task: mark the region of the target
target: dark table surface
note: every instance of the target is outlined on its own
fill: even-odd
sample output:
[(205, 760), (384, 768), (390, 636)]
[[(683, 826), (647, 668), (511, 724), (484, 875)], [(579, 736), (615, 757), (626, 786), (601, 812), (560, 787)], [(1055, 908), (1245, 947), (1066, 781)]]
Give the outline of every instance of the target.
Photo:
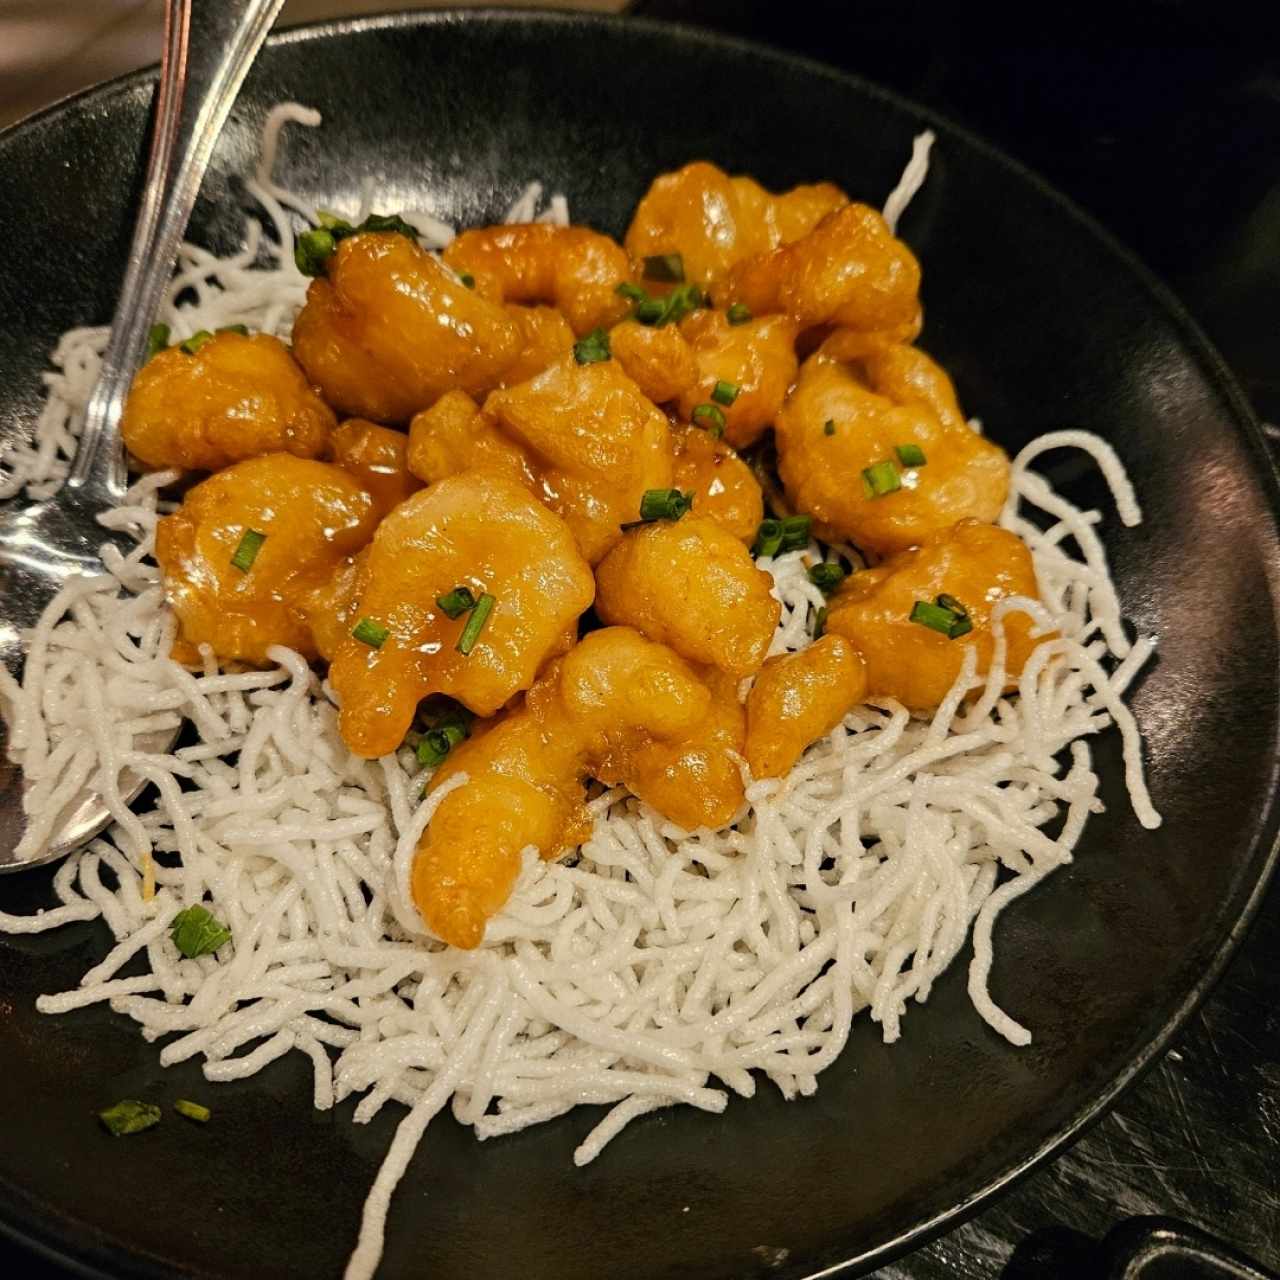
[[(1046, 175), (1133, 248), (1179, 294), (1225, 356), (1264, 422), (1280, 423), (1280, 47), (1251, 10), (1225, 1), (1215, 5), (1147, 0), (1061, 7), (1052, 30), (971, 5), (872, 1), (781, 5), (760, 0), (641, 0), (636, 9), (739, 31), (837, 63), (943, 111)], [(877, 1274), (884, 1280), (1087, 1280), (1108, 1275), (1091, 1244), (1134, 1215), (1172, 1215), (1229, 1242), (1267, 1268), (1280, 1268), (1280, 887), (1277, 882), (1268, 894), (1247, 940), (1214, 993), (1167, 1055), (1076, 1145), (976, 1218)], [(0, 1274), (49, 1277), (66, 1274), (0, 1246)]]

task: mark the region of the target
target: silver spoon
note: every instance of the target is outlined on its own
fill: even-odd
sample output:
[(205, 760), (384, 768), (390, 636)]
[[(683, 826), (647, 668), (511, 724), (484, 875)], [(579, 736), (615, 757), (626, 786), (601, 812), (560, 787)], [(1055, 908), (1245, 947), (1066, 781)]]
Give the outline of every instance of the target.
[[(83, 431), (69, 477), (57, 496), (37, 503), (14, 498), (0, 516), (0, 659), (17, 677), (23, 665), (22, 632), (34, 625), (52, 598), (73, 575), (102, 573), (99, 547), (114, 536), (97, 523), (97, 514), (118, 503), (126, 488), (126, 473), (118, 425), (128, 387), (145, 353), (148, 331), (172, 275), (179, 246), (216, 141), (244, 78), (285, 0), (167, 0), (164, 47), (146, 179), (121, 290), (98, 381), (88, 402)], [(0, 871), (15, 870), (60, 858), (99, 833), (111, 819), (101, 797), (86, 788), (73, 798), (58, 817), (48, 844), (37, 855), (19, 859), (14, 851), (26, 827), (21, 770), (7, 759), (8, 730), (0, 718)], [(138, 737), (138, 747), (149, 752), (167, 751), (177, 731), (163, 731)], [(145, 783), (126, 774), (119, 782), (126, 803), (134, 799)]]

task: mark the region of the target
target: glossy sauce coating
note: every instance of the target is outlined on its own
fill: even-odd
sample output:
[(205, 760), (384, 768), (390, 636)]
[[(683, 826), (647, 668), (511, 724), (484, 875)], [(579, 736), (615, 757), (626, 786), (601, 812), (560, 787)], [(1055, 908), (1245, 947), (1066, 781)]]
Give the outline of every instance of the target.
[(190, 356), (175, 346), (160, 352), (145, 364), (133, 381), (120, 422), (123, 440), (130, 453), (149, 469), (217, 470), (248, 458), (282, 451), (307, 459), (321, 455), (337, 419), (312, 387), (281, 341), (266, 334), (247, 336), (226, 330), (215, 335)]
[[(957, 406), (946, 410), (961, 425), (945, 425), (923, 396), (903, 405), (871, 389), (853, 367), (818, 353), (804, 363), (797, 383), (778, 416), (775, 435), (779, 472), (789, 500), (799, 512), (813, 515), (817, 536), (830, 540), (848, 540), (865, 550), (885, 554), (906, 548), (966, 517), (994, 522), (1003, 506), (1009, 482), (1009, 462), (1001, 449), (965, 426)], [(902, 487), (877, 497), (867, 487), (862, 472), (880, 463), (892, 463)], [(925, 465), (907, 467), (896, 454), (898, 446), (918, 446), (925, 454)], [(913, 368), (928, 357), (912, 352)], [(932, 394), (942, 396), (942, 386), (934, 384)]]
[[(796, 327), (786, 316), (765, 316), (731, 326), (723, 312), (706, 309), (694, 312), (681, 323), (681, 331), (693, 350), (698, 375), (695, 383), (681, 394), (678, 407), (685, 420), (691, 420), (696, 405), (715, 402), (725, 420), (725, 439), (737, 449), (752, 444), (774, 420), (797, 373)], [(725, 405), (713, 401), (713, 391), (720, 380), (730, 384), (738, 390), (731, 404)]]
[[(920, 547), (897, 554), (875, 568), (852, 574), (830, 600), (826, 632), (844, 637), (866, 659), (867, 697), (893, 697), (912, 710), (931, 711), (943, 700), (959, 674), (966, 648), (977, 647), (979, 678), (987, 672), (993, 649), (990, 623), (992, 608), (1009, 595), (1038, 599), (1038, 587), (1030, 553), (1017, 535), (996, 526), (968, 520), (927, 538)], [(965, 606), (974, 628), (955, 640), (909, 619), (916, 601), (932, 602), (944, 592)], [(1026, 612), (1011, 612), (1005, 619), (1007, 642), (1006, 672), (1010, 681), (1015, 680), (1031, 650), (1045, 638), (1031, 639), (1033, 624)]]
[(628, 304), (615, 291), (630, 275), (626, 252), (609, 237), (584, 227), (532, 223), (488, 227), (465, 231), (453, 239), (443, 252), (444, 261), (456, 271), (473, 274), (477, 292), (498, 302), (541, 303), (558, 308), (579, 337), (599, 326), (609, 326), (626, 314)]
[(505, 368), (497, 385), (504, 388), (514, 386), (535, 376), (568, 354), (573, 349), (574, 333), (565, 317), (552, 306), (539, 306), (507, 305), (504, 312), (518, 325), (521, 336), (521, 349), (515, 360)]
[(752, 255), (764, 253), (808, 233), (824, 215), (847, 202), (847, 197), (831, 183), (797, 187), (782, 195), (774, 196), (749, 177), (733, 178), (713, 164), (699, 160), (655, 179), (637, 207), (625, 239), (625, 247), (637, 265), (647, 256), (681, 253), (686, 279), (706, 285), (719, 281), (737, 262)]
[(711, 518), (749, 546), (754, 543), (763, 514), (763, 492), (751, 469), (728, 444), (699, 427), (676, 425), (672, 430), (674, 457), (673, 486), (685, 493), (693, 493), (692, 515)]
[(403, 423), (453, 388), (478, 397), (497, 385), (505, 369), (521, 354), (521, 329), (499, 305), (460, 283), (455, 275), (405, 234), (365, 233), (343, 239), (328, 264), (328, 277), (314, 280), (293, 328), (294, 355), (329, 403), (343, 413), (389, 423)]
[(663, 404), (675, 399), (695, 384), (698, 378), (698, 366), (692, 349), (676, 325), (646, 326), (632, 320), (624, 320), (610, 331), (610, 344), (613, 357), (646, 396), (656, 404)]
[[(276, 454), (244, 461), (217, 473), (188, 491), (178, 511), (157, 522), (156, 559), (163, 573), (166, 599), (179, 618), (181, 638), (174, 655), (181, 661), (195, 661), (197, 645), (209, 644), (218, 658), (265, 664), (269, 647), (283, 644), (310, 658), (317, 654), (304, 612), (305, 597), (372, 538), (376, 524), (374, 499), (351, 475), (328, 464)], [(247, 571), (231, 564), (245, 533), (251, 530), (266, 535)]]
[(410, 472), (425, 483), (432, 483), (463, 471), (475, 469), (501, 472), (532, 490), (536, 485), (536, 474), (526, 451), (502, 432), (490, 416), (483, 414), (473, 399), (463, 391), (451, 391), (442, 396), (431, 408), (416, 415), (410, 424), (407, 462)]
[(329, 456), (333, 463), (356, 478), (373, 497), (379, 520), (423, 485), (407, 467), (408, 438), (404, 432), (384, 427), (359, 418), (347, 420), (332, 433), (329, 442)]
[(782, 777), (792, 769), (808, 746), (838, 726), (846, 714), (865, 699), (867, 688), (866, 664), (859, 653), (841, 636), (830, 632), (798, 652), (779, 654), (767, 660), (757, 675), (746, 701), (746, 757), (754, 778)]
[(756, 566), (745, 545), (714, 520), (690, 515), (675, 521), (656, 521), (628, 532), (597, 568), (597, 613), (607, 623), (635, 627), (650, 639), (667, 645), (692, 662), (708, 665), (738, 677), (752, 673), (762, 664), (780, 616), (780, 604), (771, 595), (772, 579)]
[(579, 365), (571, 356), (519, 386), (491, 394), (483, 410), (527, 455), (537, 476), (535, 493), (567, 522), (588, 562), (596, 564), (621, 536), (621, 525), (638, 518), (641, 499), (647, 490), (670, 487), (672, 471), (670, 432), (667, 419), (613, 360)]
[(879, 331), (914, 322), (919, 309), (920, 267), (910, 250), (892, 235), (882, 216), (871, 207), (853, 202), (829, 214), (808, 234), (795, 242), (740, 262), (715, 291), (716, 304), (743, 303), (757, 316), (780, 311), (791, 316), (800, 329), (827, 323), (860, 331)]
[(431, 929), (454, 946), (474, 947), (483, 939), (485, 921), (505, 903), (519, 871), (521, 851), (532, 845), (543, 858), (556, 857), (585, 838), (591, 828), (582, 799), (587, 775), (632, 778), (636, 756), (656, 743), (678, 744), (704, 730), (713, 702), (712, 692), (691, 667), (670, 651), (623, 627), (589, 633), (568, 655), (552, 663), (520, 704), (490, 728), (456, 748), (432, 779), (432, 788), (463, 772), (469, 781), (442, 800), (419, 845), (411, 877), (415, 901)]
[[(353, 753), (368, 758), (384, 755), (402, 744), (420, 700), (433, 692), (450, 695), (479, 715), (491, 715), (532, 682), (545, 660), (560, 647), (566, 629), (593, 600), (593, 580), (564, 523), (515, 482), (496, 473), (474, 471), (447, 478), (414, 495), (383, 520), (355, 579), (355, 606), (346, 605), (346, 616), (368, 619), (388, 632), (379, 648), (345, 634), (330, 657), (330, 679), (341, 703), (340, 732)], [(436, 601), (457, 586), (466, 586), (477, 599), (488, 591), (497, 601), (471, 652), (465, 656), (456, 649), (468, 618), (449, 619)]]

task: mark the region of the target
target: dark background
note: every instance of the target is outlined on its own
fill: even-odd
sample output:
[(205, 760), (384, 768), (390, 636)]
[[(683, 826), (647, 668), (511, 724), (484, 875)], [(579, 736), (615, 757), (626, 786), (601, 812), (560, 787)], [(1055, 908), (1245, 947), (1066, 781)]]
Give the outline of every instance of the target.
[[(1217, 344), (1263, 421), (1280, 422), (1280, 52), (1276, 18), (1233, 3), (1132, 2), (1007, 6), (927, 2), (765, 3), (761, 0), (637, 0), (634, 11), (730, 29), (843, 66), (950, 115), (1038, 171), (1090, 211), (1172, 287)], [(1116, 1274), (1093, 1243), (1135, 1215), (1168, 1214), (1208, 1230), (1269, 1267), (1280, 1267), (1280, 889), (1273, 888), (1246, 943), (1219, 987), (1170, 1054), (1081, 1142), (979, 1217), (879, 1274), (885, 1280), (1090, 1278)], [(17, 1255), (0, 1245), (0, 1274), (63, 1275)], [(732, 110), (732, 103), (703, 104), (694, 85), (679, 89), (657, 78), (654, 93), (688, 92), (691, 109)]]

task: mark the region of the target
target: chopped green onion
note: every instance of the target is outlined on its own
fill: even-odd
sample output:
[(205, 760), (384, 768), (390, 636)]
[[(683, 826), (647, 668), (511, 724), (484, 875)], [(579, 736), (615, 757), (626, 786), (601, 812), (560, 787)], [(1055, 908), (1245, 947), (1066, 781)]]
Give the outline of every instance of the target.
[(352, 224), (347, 220), (327, 210), (317, 209), (317, 220), (322, 228), (331, 230), (338, 229), (342, 231), (352, 231)]
[(248, 572), (266, 539), (266, 534), (249, 528), (244, 532), (232, 557), (230, 562), (233, 567), (243, 573)]
[(968, 609), (963, 605), (953, 596), (944, 593), (939, 595), (935, 599), (935, 603), (941, 607), (948, 609), (959, 616), (968, 617)]
[(239, 323), (221, 326), (217, 330), (218, 333), (225, 333), (229, 332), (248, 337), (250, 335), (250, 331), (246, 324)]
[(913, 442), (895, 446), (895, 452), (901, 464), (905, 467), (917, 467), (925, 465), (927, 461), (926, 456), (921, 447)]
[(738, 384), (723, 380), (718, 380), (711, 394), (711, 398), (717, 403), (726, 407), (731, 406), (739, 395), (740, 389)]
[(436, 767), (446, 758), (454, 746), (467, 738), (469, 732), (461, 722), (451, 722), (439, 726), (425, 733), (416, 750), (416, 758), (419, 765), (425, 767)]
[(862, 470), (862, 475), (867, 496), (872, 499), (881, 498), (901, 489), (901, 477), (894, 462), (883, 459)]
[(735, 326), (747, 322), (753, 318), (751, 310), (744, 304), (739, 302), (733, 304), (727, 309), (726, 316), (729, 324)]
[(438, 597), (436, 603), (449, 619), (456, 619), (473, 608), (476, 602), (474, 595), (467, 586), (458, 586), (447, 593)]
[(950, 639), (954, 639), (969, 633), (973, 628), (972, 622), (967, 613), (959, 612), (941, 603), (942, 596), (937, 602), (915, 601), (908, 620), (935, 630)]
[(215, 336), (211, 331), (201, 329), (179, 344), (179, 348), (184, 354), (194, 355)]
[(810, 540), (812, 517), (805, 515), (797, 515), (784, 518), (781, 522), (781, 542), (779, 554), (805, 547)]
[(683, 284), (672, 290), (663, 298), (652, 297), (635, 285), (624, 283), (614, 290), (635, 303), (631, 318), (642, 324), (651, 327), (662, 327), (670, 323), (676, 323), (706, 303), (700, 286), (692, 283)]
[(316, 278), (325, 274), (327, 261), (337, 249), (337, 240), (332, 230), (321, 228), (309, 230), (300, 234), (295, 241), (294, 253), (295, 263), (299, 271), (304, 275)]
[(846, 576), (846, 572), (842, 566), (834, 562), (824, 562), (812, 566), (808, 572), (808, 578), (812, 583), (825, 593), (829, 593), (835, 589)]
[(195, 1102), (179, 1098), (173, 1105), (176, 1112), (185, 1117), (201, 1124), (207, 1123), (211, 1116), (211, 1112), (209, 1108)]
[(134, 1100), (123, 1100), (99, 1112), (98, 1116), (102, 1124), (112, 1136), (116, 1137), (129, 1135), (143, 1131), (159, 1123), (162, 1116), (161, 1109), (156, 1105)]
[(170, 327), (162, 322), (149, 327), (147, 338), (146, 359), (150, 359), (168, 347), (170, 335)]
[(814, 623), (813, 638), (816, 640), (821, 638), (825, 632), (828, 616), (828, 608), (825, 605), (816, 611)]
[(694, 424), (704, 427), (718, 438), (724, 436), (726, 421), (724, 414), (716, 405), (709, 403), (703, 403), (698, 405), (693, 409), (691, 417)]
[(219, 921), (203, 906), (195, 905), (182, 910), (173, 918), (170, 927), (172, 941), (183, 956), (190, 959), (216, 952), (232, 937), (231, 931)]
[(574, 359), (581, 365), (606, 361), (612, 358), (608, 336), (603, 328), (598, 327), (577, 342), (573, 346)]
[(782, 541), (782, 522), (771, 518), (767, 518), (759, 524), (756, 540), (753, 549), (753, 555), (757, 557), (771, 557), (777, 554), (781, 547)]
[(644, 300), (638, 303), (632, 317), (638, 322), (647, 326), (657, 326), (666, 312), (666, 305), (662, 300), (650, 298), (646, 296)]
[(460, 282), (468, 289), (474, 289), (475, 285), (475, 278), (473, 274), (469, 272), (461, 272), (458, 277)]
[(381, 647), (390, 634), (389, 629), (375, 620), (367, 617), (361, 617), (350, 634), (358, 641), (376, 649)]
[(823, 429), (824, 435), (829, 437), (836, 435), (836, 426), (833, 419), (828, 419), (825, 423)]
[(350, 235), (368, 232), (396, 232), (404, 235), (417, 242), (418, 229), (398, 214), (388, 215), (369, 214), (360, 224), (353, 228), (334, 227), (338, 240)]
[(615, 293), (624, 298), (634, 303), (644, 302), (648, 297), (647, 292), (640, 286), (631, 282), (625, 281), (616, 286)]
[(648, 280), (664, 283), (682, 283), (685, 279), (684, 266), (681, 253), (670, 253), (668, 254), (646, 256), (643, 260), (643, 277)]
[(684, 493), (677, 489), (648, 489), (642, 496), (639, 510), (641, 522), (651, 522), (659, 520), (678, 520), (692, 508), (694, 496), (692, 492)]
[(456, 647), (457, 651), (466, 656), (471, 653), (488, 619), (496, 604), (496, 598), (491, 594), (486, 592), (480, 596), (467, 621)]

